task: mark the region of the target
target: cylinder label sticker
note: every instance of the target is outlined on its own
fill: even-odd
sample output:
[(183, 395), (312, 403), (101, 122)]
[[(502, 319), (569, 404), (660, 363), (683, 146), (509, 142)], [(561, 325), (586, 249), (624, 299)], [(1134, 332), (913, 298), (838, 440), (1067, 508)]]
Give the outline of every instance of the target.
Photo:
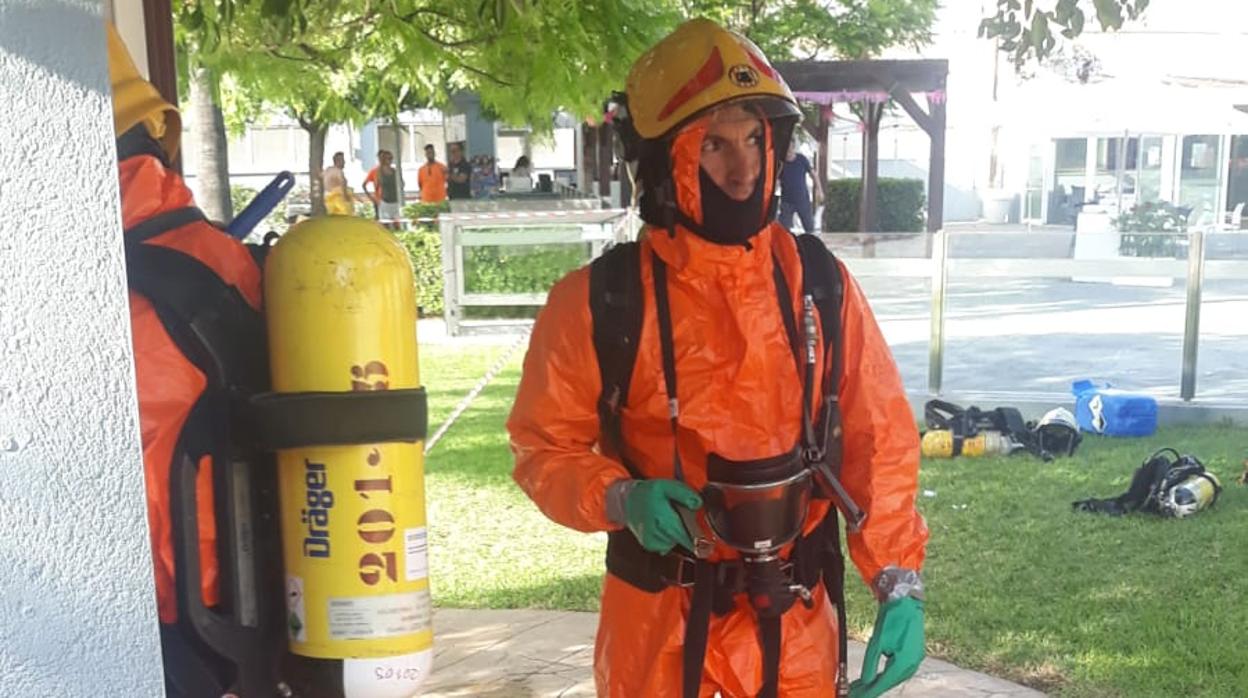
[(418, 528), (410, 528), (405, 530), (405, 574), (407, 582), (427, 578), (428, 574), (428, 566), (427, 557), (428, 553), (427, 528), (422, 527)]
[(287, 623), (289, 636), (292, 641), (299, 642), (306, 641), (306, 616), (304, 602), (304, 596), (303, 579), (297, 576), (288, 575), (286, 588), (287, 614)]
[(431, 606), (428, 593), (425, 589), (419, 592), (349, 598), (333, 597), (329, 598), (328, 619), (331, 640), (341, 640), (372, 639), (403, 636), (422, 632), (430, 629)]

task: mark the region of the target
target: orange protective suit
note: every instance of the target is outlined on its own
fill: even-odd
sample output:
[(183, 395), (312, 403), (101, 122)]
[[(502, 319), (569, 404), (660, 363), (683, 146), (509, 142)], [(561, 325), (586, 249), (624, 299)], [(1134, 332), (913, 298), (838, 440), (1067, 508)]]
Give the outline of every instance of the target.
[[(675, 236), (650, 228), (643, 236), (641, 259), (646, 312), (630, 393), (621, 417), (626, 455), (646, 477), (673, 478), (671, 434), (659, 346), (650, 261), (652, 249), (667, 264), (681, 409), (678, 443), (688, 484), (698, 490), (706, 484), (705, 459), (712, 452), (736, 461), (763, 458), (790, 451), (798, 441), (802, 390), (774, 291), (771, 255), (780, 262), (793, 294), (794, 313), (800, 313), (801, 266), (793, 238), (774, 222), (753, 238), (751, 248), (713, 244), (679, 227)], [(630, 477), (622, 463), (600, 454), (597, 402), (601, 386), (591, 334), (587, 268), (570, 273), (554, 287), (534, 329), (514, 409), (508, 423), (516, 459), (514, 478), (549, 518), (584, 532), (616, 529), (606, 516), (605, 492), (610, 483)], [(868, 515), (863, 529), (848, 536), (851, 558), (869, 584), (886, 564), (919, 570), (928, 532), (914, 505), (919, 461), (918, 432), (894, 362), (860, 288), (846, 270), (842, 328), (843, 368), (839, 391), (844, 431), (843, 484)], [(684, 619), (689, 607), (689, 591), (674, 587), (652, 595), (607, 574), (595, 655), (595, 677), (600, 696), (679, 696)], [(813, 610), (797, 604), (784, 617), (779, 689), (782, 696), (830, 696), (835, 694), (835, 613), (820, 587)], [(744, 594), (733, 613), (712, 619), (703, 678), (704, 695), (752, 696), (760, 690), (762, 671), (756, 621)], [(828, 510), (827, 501), (813, 502), (804, 532), (810, 533)], [(735, 552), (721, 545), (717, 557), (735, 557)]]
[[(631, 73), (617, 131), (640, 163), (642, 216), (655, 225), (642, 233), (639, 257), (644, 311), (629, 391), (619, 415), (623, 458), (644, 478), (677, 478), (698, 491), (706, 485), (709, 453), (731, 461), (753, 461), (790, 453), (800, 442), (803, 386), (777, 297), (774, 264), (781, 265), (794, 317), (802, 317), (802, 265), (795, 238), (768, 217), (780, 160), (800, 113), (788, 86), (751, 42), (706, 20), (690, 20), (639, 58)], [(602, 381), (593, 340), (589, 269), (574, 271), (554, 286), (535, 325), (509, 427), (516, 464), (513, 477), (551, 520), (584, 532), (620, 529), (608, 516), (607, 493), (614, 483), (634, 477), (604, 440), (598, 409)], [(915, 509), (920, 439), (893, 359), (858, 285), (844, 268), (838, 393), (842, 424), (843, 486), (868, 517), (861, 529), (848, 535), (849, 554), (868, 585), (889, 566), (917, 572), (923, 561), (928, 529)], [(673, 585), (651, 593), (607, 572), (595, 653), (595, 682), (600, 696), (661, 698), (681, 696), (685, 645), (692, 591)], [(834, 696), (837, 688), (837, 613), (821, 584), (815, 584), (811, 608), (796, 603), (781, 616), (777, 694), (786, 698)], [(761, 693), (765, 671), (757, 612), (744, 592), (709, 622), (699, 694), (743, 698)], [(664, 376), (652, 254), (665, 263), (679, 401), (669, 400)], [(750, 197), (725, 196), (721, 181), (740, 182), (757, 160), (759, 171)], [(828, 500), (814, 500), (808, 510), (803, 535), (811, 535), (829, 512)], [(827, 382), (834, 364), (819, 342), (815, 383)], [(731, 140), (742, 133), (758, 133), (757, 154)], [(738, 558), (736, 551), (719, 542), (710, 562)], [(821, 384), (810, 388), (812, 414), (820, 408)], [(673, 438), (683, 467), (683, 479), (675, 473)], [(703, 163), (713, 163), (724, 180), (713, 180)], [(761, 125), (755, 132), (738, 128), (752, 118)], [(680, 405), (674, 434), (669, 405)], [(703, 191), (707, 179), (720, 191)], [(792, 543), (779, 552), (788, 559)]]
[[(184, 424), (207, 383), (205, 376), (179, 349), (165, 329), (153, 305), (140, 294), (129, 293), (151, 542), (155, 569), (159, 616), (162, 623), (173, 623), (177, 618), (172, 527), (170, 468)], [(207, 222), (193, 222), (152, 238), (147, 244), (166, 246), (197, 258), (236, 288), (249, 304), (258, 309), (261, 305), (260, 270), (244, 246)], [(154, 156), (142, 155), (125, 159), (119, 166), (123, 227), (128, 228), (166, 212), (195, 205), (191, 194), (180, 176)], [(197, 477), (197, 500), (200, 531), (201, 588), (205, 605), (218, 603), (218, 573), (210, 459), (205, 457)]]

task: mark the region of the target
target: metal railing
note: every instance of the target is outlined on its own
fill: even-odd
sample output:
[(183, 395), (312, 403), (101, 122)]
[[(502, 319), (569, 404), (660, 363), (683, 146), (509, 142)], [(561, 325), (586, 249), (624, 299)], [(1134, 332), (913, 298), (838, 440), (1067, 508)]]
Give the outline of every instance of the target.
[[(1183, 279), (1185, 284), (1184, 319), (1178, 398), (1181, 404), (1190, 404), (1197, 399), (1198, 362), (1203, 291), (1206, 280), (1231, 280), (1248, 282), (1248, 234), (1197, 229), (1185, 234), (1157, 234), (1173, 238), (1173, 256), (1143, 257), (1121, 256), (1118, 252), (1120, 233), (1058, 233), (1069, 237), (1072, 253), (1064, 257), (1002, 254), (958, 256), (952, 252), (954, 239), (967, 244), (974, 235), (993, 239), (998, 247), (1010, 247), (1010, 239), (1021, 243), (1043, 234), (1024, 231), (943, 231), (932, 234), (854, 235), (823, 234), (822, 238), (858, 278), (925, 279), (930, 283), (930, 327), (927, 351), (928, 360), (927, 387), (929, 395), (957, 393), (957, 386), (945, 385), (947, 338), (946, 324), (950, 280), (1063, 278), (1079, 281), (1097, 280), (1111, 282), (1121, 279)], [(1234, 253), (1210, 260), (1207, 243), (1212, 234), (1224, 241), (1235, 235)], [(1077, 245), (1099, 237), (1098, 252), (1081, 258)], [(881, 257), (889, 239), (900, 256)], [(1242, 414), (1248, 414), (1248, 400), (1242, 405), (1225, 405)], [(1013, 397), (1023, 402), (1040, 396), (1014, 392)], [(1248, 341), (1245, 341), (1244, 379), (1248, 379)], [(1244, 340), (1248, 340), (1248, 316), (1243, 317)], [(964, 252), (973, 245), (960, 244)], [(1129, 234), (1148, 237), (1152, 233)]]
[(510, 293), (474, 292), (466, 286), (465, 249), (495, 247), (530, 247), (556, 245), (576, 245), (588, 247), (585, 262), (595, 259), (611, 243), (631, 239), (635, 236), (637, 223), (634, 213), (625, 209), (582, 209), (578, 210), (512, 211), (442, 214), (438, 219), (441, 234), (444, 283), (444, 315), (448, 334), (459, 335), (465, 308), (485, 306), (543, 306), (546, 299), (546, 291)]

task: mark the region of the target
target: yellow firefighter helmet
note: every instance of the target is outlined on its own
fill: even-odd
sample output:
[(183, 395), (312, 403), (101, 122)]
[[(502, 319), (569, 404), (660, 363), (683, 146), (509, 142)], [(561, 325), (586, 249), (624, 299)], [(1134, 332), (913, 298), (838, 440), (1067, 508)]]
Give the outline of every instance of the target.
[(150, 135), (159, 142), (166, 155), (171, 159), (176, 158), (180, 144), (181, 126), (179, 113), (175, 107), (164, 100), (154, 86), (140, 75), (123, 41), (111, 23), (106, 23), (109, 70), (113, 96), (113, 108), (116, 138), (120, 136), (138, 124), (142, 123)]
[(626, 82), (629, 114), (637, 134), (644, 139), (659, 138), (707, 109), (740, 99), (755, 99), (768, 104), (770, 116), (800, 116), (800, 111), (792, 93), (780, 75), (750, 40), (707, 19), (694, 19), (684, 23), (645, 53), (634, 63)]

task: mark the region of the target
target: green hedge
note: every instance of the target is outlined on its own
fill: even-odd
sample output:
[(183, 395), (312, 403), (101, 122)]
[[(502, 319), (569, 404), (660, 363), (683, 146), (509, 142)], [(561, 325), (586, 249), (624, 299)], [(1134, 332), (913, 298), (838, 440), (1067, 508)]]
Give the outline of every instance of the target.
[(422, 316), (436, 316), (442, 314), (444, 309), (441, 240), (439, 231), (432, 227), (424, 227), (412, 230), (395, 232), (396, 237), (406, 249), (412, 262), (415, 276), (417, 302)]
[[(589, 261), (589, 245), (561, 245), (475, 247), (466, 249), (464, 257), (464, 287), (471, 293), (538, 293), (547, 291), (566, 273)], [(396, 237), (407, 250), (412, 261), (417, 285), (417, 301), (423, 317), (443, 314), (443, 275), (440, 231), (435, 224), (427, 223), (411, 230), (395, 232)], [(472, 316), (532, 316), (532, 308), (467, 308)], [(417, 204), (405, 207), (404, 214), (408, 218), (434, 217), (449, 209), (444, 205)]]
[[(915, 179), (879, 178), (878, 183), (878, 194), (877, 209), (879, 222), (878, 230), (882, 232), (922, 232), (925, 224), (925, 198), (923, 181)], [(827, 183), (822, 227), (829, 232), (854, 232), (859, 230), (862, 184), (860, 179), (837, 179)]]
[(541, 293), (547, 291), (568, 272), (581, 266), (589, 261), (589, 244), (581, 245), (558, 244), (554, 245), (537, 245), (482, 247), (465, 248), (464, 261), (464, 288), (472, 293)]

